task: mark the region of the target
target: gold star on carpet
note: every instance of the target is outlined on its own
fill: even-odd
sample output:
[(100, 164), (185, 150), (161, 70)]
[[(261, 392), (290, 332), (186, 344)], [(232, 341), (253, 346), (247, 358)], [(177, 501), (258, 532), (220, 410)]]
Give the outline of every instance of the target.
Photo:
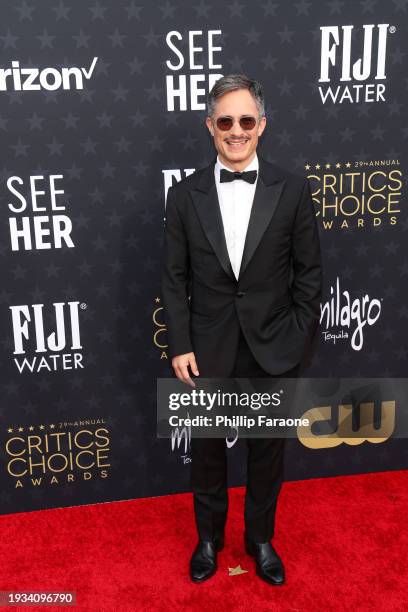
[(229, 572), (229, 576), (233, 576), (242, 574), (247, 573), (248, 573), (248, 570), (245, 570), (241, 568), (240, 564), (234, 568), (228, 567)]

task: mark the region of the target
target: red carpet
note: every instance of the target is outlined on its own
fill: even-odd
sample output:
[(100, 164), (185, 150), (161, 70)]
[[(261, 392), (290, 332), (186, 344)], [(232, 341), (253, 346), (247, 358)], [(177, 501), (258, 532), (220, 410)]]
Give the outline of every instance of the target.
[[(192, 511), (192, 499), (190, 494), (1, 516), (1, 557), (0, 590), (77, 591), (77, 608), (36, 607), (12, 609), (33, 610), (148, 611), (260, 611), (268, 610), (300, 612), (342, 610), (386, 612), (408, 610), (408, 538), (407, 534), (408, 486), (407, 472), (399, 471), (285, 483), (278, 506), (277, 533), (274, 542), (286, 565), (287, 583), (284, 587), (271, 587), (255, 576), (252, 559), (243, 551), (242, 534), (243, 488), (230, 490), (230, 509), (225, 548), (219, 555), (219, 570), (215, 577), (199, 586), (191, 583), (188, 576), (188, 561), (196, 541)], [(249, 572), (229, 577), (227, 568), (239, 565)]]

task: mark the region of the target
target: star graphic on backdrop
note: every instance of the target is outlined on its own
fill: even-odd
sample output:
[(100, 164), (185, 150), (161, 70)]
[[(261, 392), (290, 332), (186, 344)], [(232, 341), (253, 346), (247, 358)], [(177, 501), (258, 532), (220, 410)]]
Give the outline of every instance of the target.
[(338, 14), (340, 15), (342, 10), (344, 6), (344, 1), (342, 0), (332, 0), (327, 3), (327, 4), (330, 8), (330, 13), (331, 15)]
[(129, 65), (130, 69), (130, 73), (131, 75), (138, 74), (142, 74), (143, 70), (143, 68), (146, 64), (147, 63), (143, 61), (136, 57), (134, 57), (132, 61), (126, 63)]
[(362, 10), (363, 13), (372, 13), (375, 11), (378, 0), (362, 0), (360, 3)]
[(264, 70), (275, 70), (278, 59), (277, 57), (272, 57), (270, 52), (268, 50), (268, 52), (261, 60), (264, 65)]
[(42, 34), (35, 37), (40, 41), (41, 45), (41, 48), (53, 48), (53, 42), (55, 38), (55, 36), (48, 34), (48, 32), (44, 29)]
[(194, 10), (196, 11), (196, 17), (199, 18), (207, 18), (209, 17), (210, 5), (206, 4), (204, 0), (200, 0), (200, 1), (199, 5), (194, 6)]
[(79, 180), (81, 176), (83, 169), (79, 168), (74, 162), (70, 168), (66, 168), (65, 171), (69, 177), (69, 178), (73, 179), (77, 179)]
[(277, 2), (273, 2), (272, 0), (268, 0), (265, 5), (264, 3), (262, 6), (264, 10), (264, 16), (276, 16), (276, 9), (277, 9), (279, 5)]
[(96, 19), (104, 20), (105, 18), (105, 13), (108, 9), (108, 7), (103, 7), (98, 3), (100, 2), (96, 1), (94, 6), (90, 7), (88, 7), (90, 12), (92, 13), (92, 20), (98, 20)]
[(300, 54), (296, 57), (293, 58), (296, 65), (296, 69), (298, 70), (301, 68), (307, 68), (307, 65), (310, 61), (310, 57), (305, 56), (302, 49)]
[(141, 6), (135, 5), (135, 1), (132, 1), (131, 4), (126, 7), (125, 8), (129, 20), (134, 18), (138, 20), (140, 19), (140, 13), (143, 7)]
[(158, 47), (159, 41), (162, 35), (160, 34), (154, 33), (154, 32), (151, 26), (147, 34), (141, 36), (146, 40), (146, 43), (147, 47), (154, 46), (154, 47)]
[(230, 71), (234, 72), (238, 72), (243, 71), (243, 67), (245, 62), (244, 58), (240, 57), (236, 54), (227, 60), (230, 66)]
[(69, 11), (71, 11), (71, 7), (66, 7), (62, 1), (63, 0), (60, 0), (57, 6), (52, 7), (52, 9), (55, 13), (57, 21), (61, 20), (62, 19), (68, 20), (69, 18)]
[(19, 37), (12, 34), (8, 28), (6, 35), (0, 35), (0, 40), (4, 41), (3, 42), (3, 49), (13, 48), (16, 49), (17, 47), (16, 42), (19, 38)]
[(18, 10), (20, 22), (26, 19), (32, 21), (33, 16), (32, 15), (35, 8), (34, 6), (30, 5), (27, 4), (26, 0), (23, 0), (23, 1), (20, 5), (15, 7), (15, 9), (17, 12)]
[(244, 35), (247, 39), (247, 44), (259, 44), (259, 39), (262, 33), (256, 30), (255, 30), (253, 26), (248, 32), (244, 32)]
[(31, 117), (32, 118), (27, 118), (27, 122), (29, 123), (30, 129), (31, 130), (37, 129), (41, 130), (45, 119), (44, 117), (39, 117), (35, 111)]
[(312, 4), (311, 2), (307, 2), (307, 0), (300, 0), (300, 2), (295, 3), (294, 6), (295, 6), (297, 10), (296, 15), (299, 16), (303, 15), (307, 16), (309, 15), (309, 11)]
[(293, 37), (295, 33), (293, 30), (289, 30), (287, 25), (286, 23), (282, 31), (278, 31), (277, 33), (280, 39), (281, 44), (282, 43), (291, 43)]
[(166, 19), (170, 18), (170, 19), (174, 17), (174, 14), (177, 8), (177, 6), (175, 5), (171, 5), (168, 0), (166, 0), (166, 4), (159, 6), (159, 7), (162, 13), (162, 19)]
[(148, 96), (148, 100), (155, 100), (160, 101), (161, 99), (162, 91), (154, 82), (149, 88), (145, 88), (145, 90)]
[(84, 33), (81, 28), (78, 35), (73, 35), (72, 37), (76, 43), (76, 47), (79, 48), (88, 48), (89, 46), (89, 41), (91, 38), (91, 36)]
[(106, 111), (105, 111), (100, 115), (95, 117), (99, 125), (99, 128), (106, 127), (110, 128), (112, 125), (112, 120), (114, 119), (114, 115), (108, 115)]
[(116, 28), (114, 33), (108, 36), (108, 37), (111, 41), (112, 47), (123, 47), (124, 41), (124, 39), (128, 37), (127, 36), (119, 33), (118, 28)]

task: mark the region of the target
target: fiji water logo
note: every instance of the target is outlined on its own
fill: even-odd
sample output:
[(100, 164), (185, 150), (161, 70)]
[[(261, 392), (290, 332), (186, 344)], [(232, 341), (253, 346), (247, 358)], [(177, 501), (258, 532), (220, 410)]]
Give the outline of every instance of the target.
[(321, 26), (321, 57), (319, 85), (319, 91), (322, 103), (339, 103), (382, 102), (386, 101), (386, 77), (387, 41), (388, 35), (396, 33), (396, 27), (386, 23), (376, 25), (367, 23), (360, 28), (356, 28), (352, 25), (335, 26)]
[(380, 299), (376, 298), (372, 298), (367, 294), (360, 298), (351, 299), (349, 291), (340, 291), (340, 286), (339, 277), (336, 278), (336, 287), (330, 286), (330, 293), (331, 297), (325, 302), (320, 304), (321, 311), (320, 320), (320, 325), (324, 324), (325, 328), (322, 332), (325, 341), (333, 342), (334, 345), (337, 340), (350, 339), (351, 346), (354, 350), (359, 351), (363, 348), (364, 340), (364, 333), (366, 326), (373, 326), (378, 320), (381, 314), (382, 305)]
[(12, 327), (14, 342), (13, 360), (20, 374), (27, 372), (36, 373), (44, 370), (49, 372), (54, 371), (84, 368), (83, 359), (83, 348), (80, 333), (80, 313), (87, 308), (87, 304), (76, 301), (68, 302), (55, 302), (51, 305), (47, 304), (36, 304), (14, 305), (10, 306)]

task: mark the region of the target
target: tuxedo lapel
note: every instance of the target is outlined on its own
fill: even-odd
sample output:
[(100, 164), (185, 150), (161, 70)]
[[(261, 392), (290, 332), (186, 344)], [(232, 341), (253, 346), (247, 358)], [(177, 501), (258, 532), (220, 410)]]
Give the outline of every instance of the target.
[(214, 172), (214, 168), (216, 157), (213, 162), (204, 169), (198, 182), (196, 188), (190, 191), (194, 205), (202, 225), (204, 231), (221, 265), (226, 273), (236, 282), (236, 279), (231, 264), (226, 243), (223, 224), (215, 181)]
[(247, 231), (244, 249), (239, 273), (238, 280), (241, 279), (261, 240), (264, 233), (274, 214), (282, 192), (285, 180), (279, 178), (272, 165), (258, 155), (259, 163), (259, 173)]
[[(249, 221), (244, 250), (238, 280), (240, 280), (254, 253), (276, 209), (285, 181), (279, 175), (276, 168), (258, 154), (259, 166), (259, 174)], [(227, 274), (237, 283), (231, 264), (226, 243), (222, 219), (215, 182), (214, 171), (215, 157), (213, 162), (203, 170), (195, 188), (190, 191), (194, 205), (205, 233), (220, 263)]]

